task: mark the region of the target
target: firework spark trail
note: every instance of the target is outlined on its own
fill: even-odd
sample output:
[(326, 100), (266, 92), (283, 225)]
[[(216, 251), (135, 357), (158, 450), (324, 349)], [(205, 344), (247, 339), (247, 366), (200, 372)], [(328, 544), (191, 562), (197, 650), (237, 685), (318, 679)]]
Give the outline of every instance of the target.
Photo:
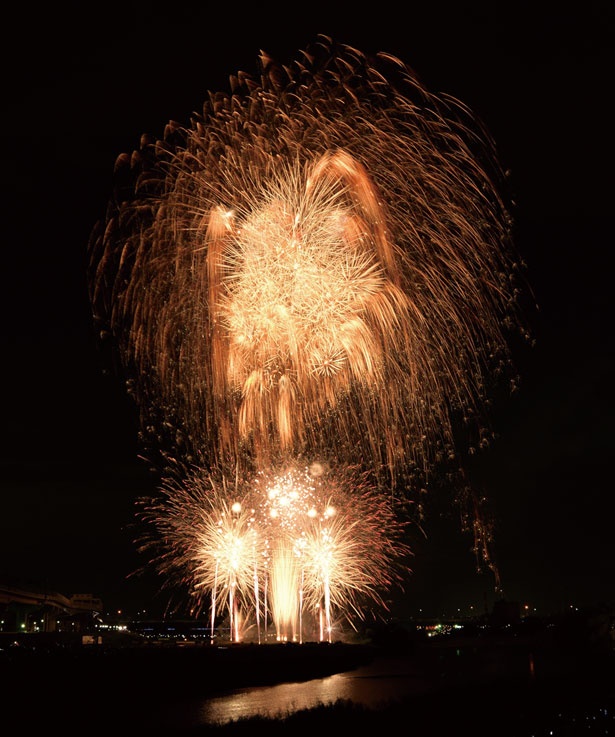
[(205, 473), (199, 473), (194, 482), (181, 476), (167, 478), (160, 489), (161, 495), (156, 499), (140, 499), (139, 503), (142, 508), (139, 515), (148, 525), (148, 530), (142, 534), (139, 543), (141, 551), (151, 556), (150, 562), (163, 577), (165, 587), (182, 586), (188, 590), (193, 612), (199, 614), (205, 602), (210, 603), (212, 624), (219, 611), (227, 611), (232, 632), (241, 609), (259, 608), (258, 591), (254, 589), (254, 574), (262, 565), (262, 559), (266, 554), (255, 524), (254, 513), (248, 500), (237, 498), (231, 501), (231, 494), (224, 481), (217, 485)]
[(159, 497), (142, 501), (141, 519), (148, 525), (140, 544), (169, 587), (181, 585), (189, 591), (194, 613), (210, 605), (212, 622), (223, 613), (228, 616), (233, 639), (240, 639), (233, 623), (255, 621), (260, 633), (259, 611), (270, 611), (278, 640), (301, 640), (304, 621), (317, 622), (319, 612), (325, 608), (329, 638), (333, 614), (347, 619), (362, 618), (367, 603), (387, 609), (383, 594), (393, 586), (399, 586), (411, 552), (403, 540), (404, 523), (398, 518), (390, 498), (375, 490), (357, 470), (345, 469), (316, 476), (298, 468), (288, 468), (282, 473), (268, 472), (242, 482), (232, 490), (197, 468), (190, 477), (168, 478)]
[(393, 483), (414, 467), (428, 467), (438, 454), (454, 453), (453, 415), (479, 423), (490, 377), (505, 373), (509, 356), (504, 330), (517, 323), (517, 267), (511, 245), (509, 213), (499, 193), (503, 179), (489, 135), (458, 100), (429, 93), (404, 63), (384, 53), (370, 57), (322, 37), (295, 62), (281, 66), (262, 53), (260, 79), (240, 72), (233, 80), (232, 94), (212, 93), (188, 128), (170, 123), (162, 140), (143, 139), (139, 150), (118, 160), (118, 196), (102, 226), (91, 235), (90, 292), (96, 317), (118, 344), (125, 372), (137, 378), (133, 387), (141, 410), (144, 441), (211, 468), (252, 470), (283, 457), (334, 457), (366, 467)]
[[(259, 79), (241, 72), (232, 79), (232, 93), (212, 93), (187, 128), (170, 122), (161, 141), (143, 137), (139, 150), (118, 158), (116, 197), (90, 240), (89, 288), (95, 319), (116, 350), (141, 413), (141, 436), (148, 453), (158, 453), (164, 480), (158, 499), (146, 501), (141, 517), (150, 527), (140, 544), (169, 586), (187, 587), (195, 612), (209, 604), (212, 624), (225, 611), (234, 640), (251, 617), (256, 620), (259, 641), (270, 615), (279, 639), (301, 638), (306, 614), (330, 638), (334, 615), (361, 616), (365, 601), (386, 608), (383, 592), (400, 582), (398, 563), (409, 554), (393, 504), (396, 496), (418, 501), (422, 490), (416, 481), (443, 460), (456, 458), (456, 426), (461, 418), (485, 442), (484, 412), (492, 380), (513, 376), (506, 334), (525, 331), (520, 318), (521, 275), (512, 246), (510, 216), (500, 193), (504, 180), (490, 136), (462, 102), (428, 92), (410, 68), (389, 54), (367, 55), (322, 37), (293, 63), (282, 66), (262, 53)], [(475, 553), (489, 563), (490, 528), (480, 508), (474, 507)], [(296, 469), (313, 458), (331, 460), (337, 473), (302, 473)], [(387, 483), (398, 493), (390, 497), (377, 492)], [(464, 489), (466, 515), (474, 496)], [(359, 479), (344, 466), (363, 469)]]
[(299, 607), (299, 602), (301, 594), (301, 575), (300, 564), (288, 540), (283, 535), (281, 540), (277, 543), (272, 557), (269, 576), (271, 596), (271, 606), (272, 618), (276, 625), (276, 635), (278, 640), (283, 641), (289, 640), (294, 641), (297, 636), (296, 626), (298, 621)]

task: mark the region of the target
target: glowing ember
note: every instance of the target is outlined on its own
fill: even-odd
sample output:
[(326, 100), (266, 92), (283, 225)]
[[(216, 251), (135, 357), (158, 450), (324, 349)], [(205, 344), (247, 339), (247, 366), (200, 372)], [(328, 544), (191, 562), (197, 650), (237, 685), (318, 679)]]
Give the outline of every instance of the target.
[(498, 192), (501, 176), (490, 140), (460, 102), (427, 93), (410, 69), (384, 53), (371, 58), (322, 38), (300, 61), (283, 66), (261, 56), (262, 75), (258, 83), (241, 72), (231, 95), (213, 94), (189, 129), (170, 124), (162, 141), (145, 140), (137, 153), (120, 157), (118, 199), (108, 218), (91, 236), (91, 298), (102, 329), (115, 336), (141, 410), (145, 441), (176, 457), (191, 457), (207, 467), (248, 469), (287, 456), (328, 457), (333, 447), (336, 457), (364, 465), (390, 481), (415, 466), (424, 467), (437, 455), (453, 453), (453, 414), (478, 424), (489, 375), (502, 373), (508, 354), (503, 328), (515, 315), (517, 267), (511, 249), (509, 217)]
[[(140, 150), (118, 158), (118, 188), (105, 222), (93, 230), (90, 246), (90, 298), (102, 333), (111, 337), (140, 410), (143, 442), (167, 479), (143, 515), (153, 533), (141, 542), (169, 582), (185, 584), (199, 607), (210, 603), (212, 622), (225, 610), (234, 640), (252, 618), (260, 638), (272, 620), (278, 639), (301, 639), (304, 628), (317, 626), (321, 640), (331, 636), (333, 612), (360, 614), (360, 599), (384, 604), (380, 592), (397, 582), (394, 567), (406, 553), (391, 499), (419, 500), (423, 488), (416, 482), (440, 462), (455, 458), (456, 424), (465, 424), (486, 444), (483, 412), (490, 378), (504, 376), (510, 367), (505, 330), (518, 327), (518, 269), (512, 249), (509, 214), (500, 194), (503, 178), (490, 137), (459, 101), (427, 92), (407, 65), (384, 53), (368, 56), (322, 37), (297, 61), (281, 66), (263, 54), (259, 79), (238, 73), (231, 94), (213, 93), (188, 128), (170, 122), (162, 140), (143, 139)], [(478, 514), (474, 530), (483, 555), (488, 559), (486, 526)], [(370, 474), (373, 484), (348, 482), (345, 465)], [(338, 469), (316, 460), (305, 471), (299, 459), (327, 459)]]
[[(382, 595), (391, 585), (399, 585), (410, 551), (402, 541), (404, 526), (398, 519), (391, 499), (375, 491), (360, 474), (347, 470), (314, 478), (304, 469), (287, 470), (283, 475), (261, 474), (231, 491), (224, 484), (196, 469), (190, 478), (166, 479), (162, 497), (144, 502), (141, 518), (150, 525), (148, 533), (141, 541), (141, 549), (150, 553), (151, 561), (172, 587), (180, 583), (190, 590), (193, 612), (211, 606), (212, 629), (221, 613), (228, 616), (233, 640), (243, 637), (233, 624), (239, 621), (256, 625), (256, 632), (267, 634), (270, 618), (277, 640), (302, 640), (306, 628), (312, 633), (311, 639), (330, 639), (334, 615), (349, 619), (362, 616), (362, 604), (371, 603), (386, 608)], [(262, 491), (284, 489), (286, 502), (277, 507), (279, 499)], [(232, 494), (241, 494), (241, 502), (227, 503)], [(282, 508), (278, 516), (271, 511)]]

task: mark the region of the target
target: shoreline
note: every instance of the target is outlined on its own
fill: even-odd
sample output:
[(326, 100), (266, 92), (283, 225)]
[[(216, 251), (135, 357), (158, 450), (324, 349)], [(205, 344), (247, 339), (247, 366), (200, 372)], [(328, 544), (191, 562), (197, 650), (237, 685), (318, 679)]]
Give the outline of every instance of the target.
[[(472, 726), (474, 735), (488, 734), (488, 719), (522, 719), (527, 726), (550, 721), (567, 710), (575, 720), (594, 710), (600, 719), (613, 718), (615, 707), (615, 650), (561, 645), (546, 638), (493, 637), (444, 638), (438, 641), (389, 644), (385, 647), (339, 643), (198, 645), (128, 645), (1, 649), (0, 672), (4, 677), (5, 716), (16, 730), (41, 729), (53, 722), (78, 719), (90, 734), (106, 734), (117, 726), (142, 728), (147, 735), (247, 734), (262, 727), (280, 732), (334, 734), (354, 724), (353, 732), (370, 725), (371, 731), (410, 717), (417, 728), (439, 723), (442, 735), (464, 723)], [(399, 699), (375, 708), (349, 701), (292, 709), (280, 717), (249, 716), (227, 724), (186, 724), (187, 712), (234, 691), (260, 690), (283, 684), (299, 684), (341, 674), (373, 683), (404, 677), (409, 669), (417, 675), (416, 689)], [(476, 732), (476, 718), (485, 723), (485, 732)], [(526, 732), (537, 737), (541, 734), (535, 730)], [(392, 664), (381, 669), (383, 660)], [(514, 737), (526, 734), (518, 729)]]

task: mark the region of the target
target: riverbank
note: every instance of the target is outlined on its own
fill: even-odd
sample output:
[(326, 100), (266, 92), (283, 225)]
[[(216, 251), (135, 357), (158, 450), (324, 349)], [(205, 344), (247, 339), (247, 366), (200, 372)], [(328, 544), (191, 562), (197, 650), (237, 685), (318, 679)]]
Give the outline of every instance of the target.
[[(33, 733), (56, 724), (66, 725), (70, 734), (106, 735), (118, 730), (155, 737), (250, 734), (337, 735), (341, 733), (372, 734), (385, 728), (398, 729), (400, 724), (415, 737), (448, 737), (464, 730), (476, 737), (561, 737), (589, 736), (604, 737), (610, 724), (615, 734), (615, 653), (611, 649), (539, 635), (521, 637), (493, 633), (486, 637), (467, 637), (361, 645), (334, 643), (212, 646), (204, 643), (190, 645), (56, 646), (42, 642), (3, 647), (0, 657), (3, 684), (3, 716), (17, 732)], [(311, 688), (334, 673), (360, 680), (363, 687), (396, 683), (411, 671), (414, 679), (411, 692), (375, 708), (347, 699), (299, 710), (290, 702), (273, 717), (256, 716), (218, 725), (203, 722), (208, 701), (222, 694), (255, 689), (267, 698), (267, 686), (294, 682)]]
[(294, 643), (212, 645), (208, 643), (166, 644), (137, 643), (133, 642), (83, 645), (76, 640), (55, 640), (51, 638), (31, 636), (17, 639), (5, 638), (4, 644), (0, 642), (0, 667), (11, 676), (11, 682), (19, 688), (25, 688), (31, 693), (37, 690), (32, 678), (47, 683), (46, 691), (51, 691), (79, 677), (79, 683), (73, 683), (72, 688), (85, 684), (87, 691), (110, 688), (126, 690), (132, 694), (181, 693), (212, 694), (233, 688), (268, 685), (286, 681), (298, 681), (320, 677), (353, 669), (370, 662), (378, 650), (370, 645), (351, 645), (340, 643)]
[(605, 737), (615, 734), (615, 681), (610, 669), (607, 681), (601, 669), (534, 681), (515, 678), (497, 678), (479, 683), (470, 680), (452, 685), (444, 682), (438, 687), (421, 694), (412, 694), (376, 709), (346, 700), (289, 713), (284, 717), (271, 718), (253, 717), (214, 727), (207, 725), (187, 731), (162, 730), (159, 734), (193, 737), (216, 734), (220, 737), (241, 737), (258, 734), (302, 737), (351, 735), (410, 734), (414, 737), (452, 737), (459, 734), (475, 737)]

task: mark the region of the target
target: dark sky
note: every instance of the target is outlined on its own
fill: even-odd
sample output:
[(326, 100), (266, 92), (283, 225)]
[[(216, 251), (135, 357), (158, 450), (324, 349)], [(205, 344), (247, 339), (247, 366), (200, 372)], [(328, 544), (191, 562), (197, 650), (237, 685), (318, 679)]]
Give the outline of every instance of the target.
[[(407, 3), (403, 19), (387, 1), (367, 11), (326, 9), (258, 4), (248, 12), (190, 2), (154, 9), (154, 4), (127, 1), (120, 8), (99, 3), (8, 12), (3, 26), (14, 43), (4, 45), (2, 171), (5, 183), (3, 230), (3, 388), (1, 443), (0, 579), (70, 594), (90, 592), (101, 597), (107, 609), (138, 606), (153, 610), (161, 605), (154, 578), (126, 578), (137, 565), (131, 530), (135, 499), (153, 483), (139, 456), (134, 408), (124, 395), (121, 379), (102, 374), (87, 298), (85, 270), (88, 237), (96, 221), (104, 216), (116, 155), (137, 148), (142, 132), (161, 137), (168, 119), (187, 124), (210, 90), (228, 91), (228, 76), (240, 70), (256, 73), (259, 50), (289, 62), (321, 32), (365, 51), (388, 51), (409, 63), (432, 92), (445, 92), (467, 103), (487, 124), (510, 175), (515, 197), (516, 246), (528, 265), (528, 276), (540, 309), (532, 318), (537, 346), (516, 356), (523, 379), (520, 392), (495, 406), (496, 445), (475, 463), (474, 474), (495, 505), (495, 547), (504, 595), (542, 613), (615, 599), (615, 536), (613, 532), (613, 314), (611, 285), (613, 189), (612, 147), (613, 13), (610, 2), (586, 2), (575, 12), (553, 2), (501, 9), (498, 3), (429, 4), (430, 10)], [(403, 611), (453, 612), (493, 602), (493, 577), (476, 573), (470, 539), (460, 534), (454, 516), (436, 506), (426, 539), (417, 544)]]

